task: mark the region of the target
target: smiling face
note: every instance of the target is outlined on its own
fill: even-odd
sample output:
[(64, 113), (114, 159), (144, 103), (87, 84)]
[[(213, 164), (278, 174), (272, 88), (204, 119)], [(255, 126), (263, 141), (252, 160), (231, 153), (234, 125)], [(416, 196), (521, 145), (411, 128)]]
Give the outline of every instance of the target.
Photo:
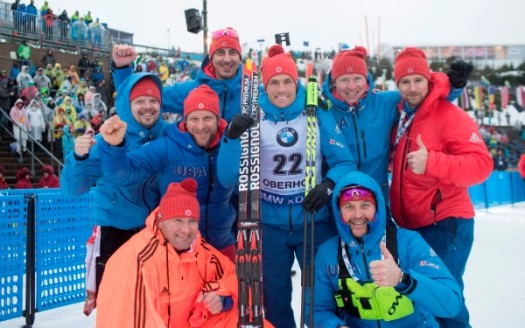
[(364, 236), (368, 231), (368, 222), (373, 220), (376, 212), (376, 206), (372, 202), (365, 200), (353, 200), (351, 201), (347, 201), (340, 205), (340, 211), (342, 220), (349, 226), (352, 234), (356, 238), (360, 238)]
[(216, 115), (211, 112), (207, 110), (195, 110), (190, 112), (186, 118), (185, 123), (187, 131), (190, 133), (197, 145), (205, 149), (208, 149), (211, 143), (215, 138), (217, 134), (218, 126), (218, 119)]
[(231, 79), (237, 74), (237, 70), (239, 66), (241, 60), (239, 52), (232, 48), (219, 48), (213, 55), (211, 61), (216, 73), (216, 78), (219, 80)]
[(155, 124), (158, 119), (160, 115), (160, 103), (157, 98), (150, 96), (141, 96), (134, 99), (131, 103), (131, 111), (132, 115), (137, 122), (142, 126), (146, 128), (150, 128)]
[(285, 108), (291, 105), (294, 101), (296, 99), (297, 87), (293, 78), (286, 74), (280, 74), (272, 77), (268, 82), (266, 86), (266, 90), (268, 97), (269, 101), (274, 105), (279, 108)]
[(190, 248), (192, 243), (196, 237), (199, 228), (199, 224), (197, 220), (190, 218), (176, 218), (164, 220), (158, 223), (159, 228), (161, 231), (164, 237), (176, 250), (181, 251), (186, 250)]
[(402, 98), (406, 100), (407, 102), (412, 108), (417, 106), (422, 103), (424, 99), (427, 95), (429, 91), (429, 81), (422, 75), (414, 74), (412, 75), (407, 75), (401, 78), (398, 83), (398, 88), (400, 92)]
[(367, 82), (366, 77), (360, 74), (344, 74), (337, 78), (334, 83), (337, 92), (344, 100), (348, 105), (351, 105), (357, 103), (367, 90)]

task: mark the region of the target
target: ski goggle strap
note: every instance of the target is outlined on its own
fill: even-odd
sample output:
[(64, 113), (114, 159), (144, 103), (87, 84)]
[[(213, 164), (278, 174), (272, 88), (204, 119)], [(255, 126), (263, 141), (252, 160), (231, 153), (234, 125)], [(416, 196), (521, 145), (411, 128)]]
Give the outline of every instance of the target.
[(338, 199), (338, 204), (340, 208), (344, 203), (351, 201), (368, 201), (377, 207), (377, 204), (375, 196), (372, 191), (364, 187), (355, 185), (353, 186), (349, 186), (344, 188), (340, 191)]
[(212, 32), (212, 39), (216, 39), (226, 35), (235, 38), (239, 39), (239, 36), (236, 30), (230, 27), (228, 27), (224, 29), (215, 30), (217, 31)]

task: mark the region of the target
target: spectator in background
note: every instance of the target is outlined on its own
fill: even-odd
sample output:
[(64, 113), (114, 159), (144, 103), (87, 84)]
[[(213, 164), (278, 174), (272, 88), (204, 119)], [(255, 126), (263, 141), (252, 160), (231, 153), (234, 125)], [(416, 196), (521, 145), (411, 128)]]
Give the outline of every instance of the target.
[(167, 66), (165, 61), (162, 61), (158, 69), (158, 74), (162, 81), (164, 85), (168, 79), (169, 75), (169, 71), (168, 66)]
[(52, 76), (53, 76), (52, 80), (53, 82), (52, 89), (54, 89), (57, 91), (54, 93), (58, 93), (63, 82), (64, 82), (65, 76), (64, 71), (63, 73), (62, 67), (60, 63), (56, 63), (53, 68), (52, 71)]
[(57, 17), (54, 13), (50, 7), (44, 17), (45, 23), (45, 32), (46, 38), (50, 39), (53, 38), (54, 29), (55, 21)]
[(493, 158), (494, 168), (494, 170), (503, 171), (507, 170), (508, 166), (508, 163), (506, 157), (502, 148), (498, 148), (496, 154)]
[(46, 127), (46, 123), (44, 117), (43, 109), (39, 106), (43, 103), (36, 101), (38, 100), (32, 99), (26, 109), (29, 123), (30, 127), (30, 134), (37, 142), (42, 142), (42, 135)]
[(87, 56), (87, 54), (83, 54), (81, 58), (79, 60), (77, 64), (79, 72), (79, 76), (80, 78), (84, 78), (85, 77), (85, 73), (90, 69), (91, 65), (91, 64)]
[(87, 120), (85, 115), (81, 114), (78, 117), (77, 121), (74, 123), (74, 127), (73, 134), (75, 138), (85, 134), (88, 128), (92, 128), (90, 122)]
[(79, 12), (77, 9), (71, 17), (71, 24), (73, 24), (77, 22), (78, 20), (79, 22), (80, 17)]
[(29, 104), (30, 101), (34, 99), (35, 95), (39, 92), (38, 89), (33, 81), (29, 81), (28, 86), (22, 90), (21, 97), (24, 101), (25, 104)]
[(68, 73), (68, 75), (71, 79), (71, 81), (72, 87), (73, 87), (77, 86), (80, 82), (80, 78), (79, 76), (76, 68), (75, 65), (70, 65)]
[(23, 3), (19, 3), (18, 7), (17, 8), (18, 21), (20, 29), (19, 31), (23, 33), (27, 33), (27, 24), (26, 9), (26, 5)]
[(85, 95), (88, 91), (88, 85), (87, 81), (83, 78), (81, 78), (79, 83), (75, 86), (73, 90), (73, 94), (76, 96), (81, 93)]
[(42, 175), (43, 175), (38, 182), (37, 187), (40, 188), (59, 188), (60, 186), (59, 178), (55, 175), (53, 167), (51, 165), (47, 164), (42, 167)]
[(63, 134), (61, 139), (62, 151), (64, 163), (65, 163), (67, 155), (73, 151), (75, 146), (75, 139), (71, 131), (71, 127), (69, 125), (65, 125), (63, 128)]
[(16, 80), (19, 92), (21, 93), (29, 84), (32, 80), (32, 78), (30, 74), (29, 73), (29, 67), (25, 65), (22, 68), (21, 72), (17, 75)]
[(85, 24), (84, 19), (85, 18), (81, 17), (76, 21), (74, 23), (72, 18), (71, 31), (71, 39), (75, 42), (80, 44), (84, 44), (86, 39), (88, 30), (88, 26)]
[(59, 22), (60, 32), (60, 36), (62, 39), (66, 39), (67, 37), (67, 32), (70, 21), (66, 10), (62, 10), (64, 11), (57, 17), (57, 19)]
[(39, 90), (42, 88), (50, 89), (51, 87), (51, 81), (48, 76), (47, 77), (44, 73), (44, 69), (42, 67), (38, 67), (37, 71), (33, 77), (33, 81), (36, 88)]
[(24, 103), (22, 99), (18, 99), (13, 106), (10, 111), (10, 116), (13, 121), (13, 134), (17, 142), (17, 147), (16, 149), (17, 153), (26, 152), (27, 142), (28, 137), (26, 132), (30, 131), (31, 127), (29, 124), (27, 113), (24, 107)]
[(76, 99), (73, 100), (73, 104), (75, 107), (78, 113), (82, 112), (86, 106), (86, 104), (85, 97), (83, 93), (78, 93)]
[(26, 22), (29, 34), (30, 33), (35, 34), (36, 21), (36, 17), (38, 13), (38, 11), (35, 5), (33, 0), (31, 0), (29, 5), (26, 6), (26, 14), (27, 20)]
[(4, 166), (0, 165), (0, 189), (9, 189), (9, 185), (8, 184), (5, 180), (4, 173), (5, 175), (5, 171)]
[(54, 144), (53, 151), (55, 156), (58, 157), (63, 156), (62, 147), (62, 138), (64, 134), (64, 126), (72, 126), (72, 124), (66, 116), (65, 117), (64, 109), (60, 107), (55, 109), (56, 111), (55, 117), (53, 118), (52, 127)]
[(92, 37), (92, 41), (94, 46), (100, 48), (102, 44), (102, 36), (104, 29), (104, 28), (97, 17), (96, 20), (88, 25)]
[(101, 96), (99, 93), (96, 93), (92, 101), (93, 105), (93, 110), (94, 110), (99, 113), (107, 113), (108, 109), (106, 104), (102, 101)]
[[(14, 95), (14, 91), (9, 85), (9, 80), (6, 74), (7, 74), (5, 68), (0, 71), (0, 107), (4, 110), (7, 115), (8, 113), (8, 109), (12, 108), (11, 103), (12, 103), (11, 99)], [(4, 115), (0, 115), (0, 122), (5, 126), (7, 126), (9, 119)]]
[(96, 87), (92, 85), (90, 86), (89, 86), (87, 91), (85, 95), (85, 101), (91, 103), (93, 100), (94, 96), (96, 92)]
[(12, 12), (14, 25), (15, 30), (20, 31), (20, 21), (18, 11), (18, 7), (20, 3), (20, 0), (16, 0), (11, 4), (11, 8), (10, 6)]
[(93, 85), (97, 85), (100, 81), (104, 79), (103, 65), (104, 64), (97, 59), (99, 58), (95, 58), (95, 60), (92, 64), (91, 78), (92, 82)]
[(28, 43), (25, 39), (18, 47), (16, 51), (17, 57), (20, 61), (20, 65), (25, 66), (23, 65), (28, 65), (29, 62), (31, 58), (31, 49), (28, 44)]
[(29, 169), (26, 167), (21, 168), (16, 174), (16, 182), (14, 188), (17, 189), (30, 189), (34, 188), (33, 184), (30, 179), (31, 174)]

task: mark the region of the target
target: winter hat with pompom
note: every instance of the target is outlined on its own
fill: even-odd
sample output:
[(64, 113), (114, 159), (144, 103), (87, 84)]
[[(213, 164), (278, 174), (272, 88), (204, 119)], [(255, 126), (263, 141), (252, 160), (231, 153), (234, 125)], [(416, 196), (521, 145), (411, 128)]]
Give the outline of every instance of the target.
[(156, 218), (157, 222), (177, 218), (190, 218), (198, 221), (200, 218), (200, 209), (196, 194), (198, 183), (192, 178), (188, 178), (179, 183), (173, 183), (169, 184), (167, 191), (161, 200), (157, 211)]
[(346, 74), (360, 74), (367, 78), (368, 74), (367, 66), (365, 60), (367, 56), (367, 50), (363, 47), (357, 46), (353, 49), (349, 50), (345, 50), (338, 53), (333, 60), (331, 75), (333, 82), (339, 77)]
[(399, 53), (395, 59), (394, 66), (394, 76), (396, 84), (398, 84), (400, 79), (405, 76), (410, 75), (423, 75), (428, 81), (430, 78), (430, 71), (426, 56), (424, 52), (418, 48), (408, 47)]
[(206, 84), (201, 84), (200, 86), (192, 90), (188, 95), (184, 101), (184, 117), (188, 117), (191, 112), (198, 110), (206, 110), (211, 112), (217, 116), (221, 115), (220, 114), (220, 101), (217, 93)]
[(269, 49), (268, 53), (268, 57), (263, 60), (261, 69), (262, 75), (262, 79), (265, 89), (266, 89), (268, 83), (274, 75), (285, 74), (290, 76), (294, 81), (297, 87), (298, 75), (297, 67), (292, 57), (287, 53), (285, 53), (283, 47), (280, 45), (274, 45)]

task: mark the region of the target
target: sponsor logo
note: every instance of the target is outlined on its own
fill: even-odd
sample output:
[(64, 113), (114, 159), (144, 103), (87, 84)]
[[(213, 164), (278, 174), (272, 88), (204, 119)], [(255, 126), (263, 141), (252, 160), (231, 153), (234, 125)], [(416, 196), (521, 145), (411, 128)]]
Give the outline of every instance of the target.
[(423, 260), (422, 259), (419, 263), (420, 266), (423, 267), (430, 267), (436, 269), (440, 269), (440, 266), (434, 263)]
[(276, 140), (280, 146), (285, 147), (290, 147), (294, 145), (295, 145), (298, 140), (298, 134), (296, 130), (290, 127), (286, 127), (278, 131), (276, 136)]
[(330, 145), (334, 145), (340, 148), (344, 148), (343, 144), (333, 139), (329, 139), (329, 143)]

